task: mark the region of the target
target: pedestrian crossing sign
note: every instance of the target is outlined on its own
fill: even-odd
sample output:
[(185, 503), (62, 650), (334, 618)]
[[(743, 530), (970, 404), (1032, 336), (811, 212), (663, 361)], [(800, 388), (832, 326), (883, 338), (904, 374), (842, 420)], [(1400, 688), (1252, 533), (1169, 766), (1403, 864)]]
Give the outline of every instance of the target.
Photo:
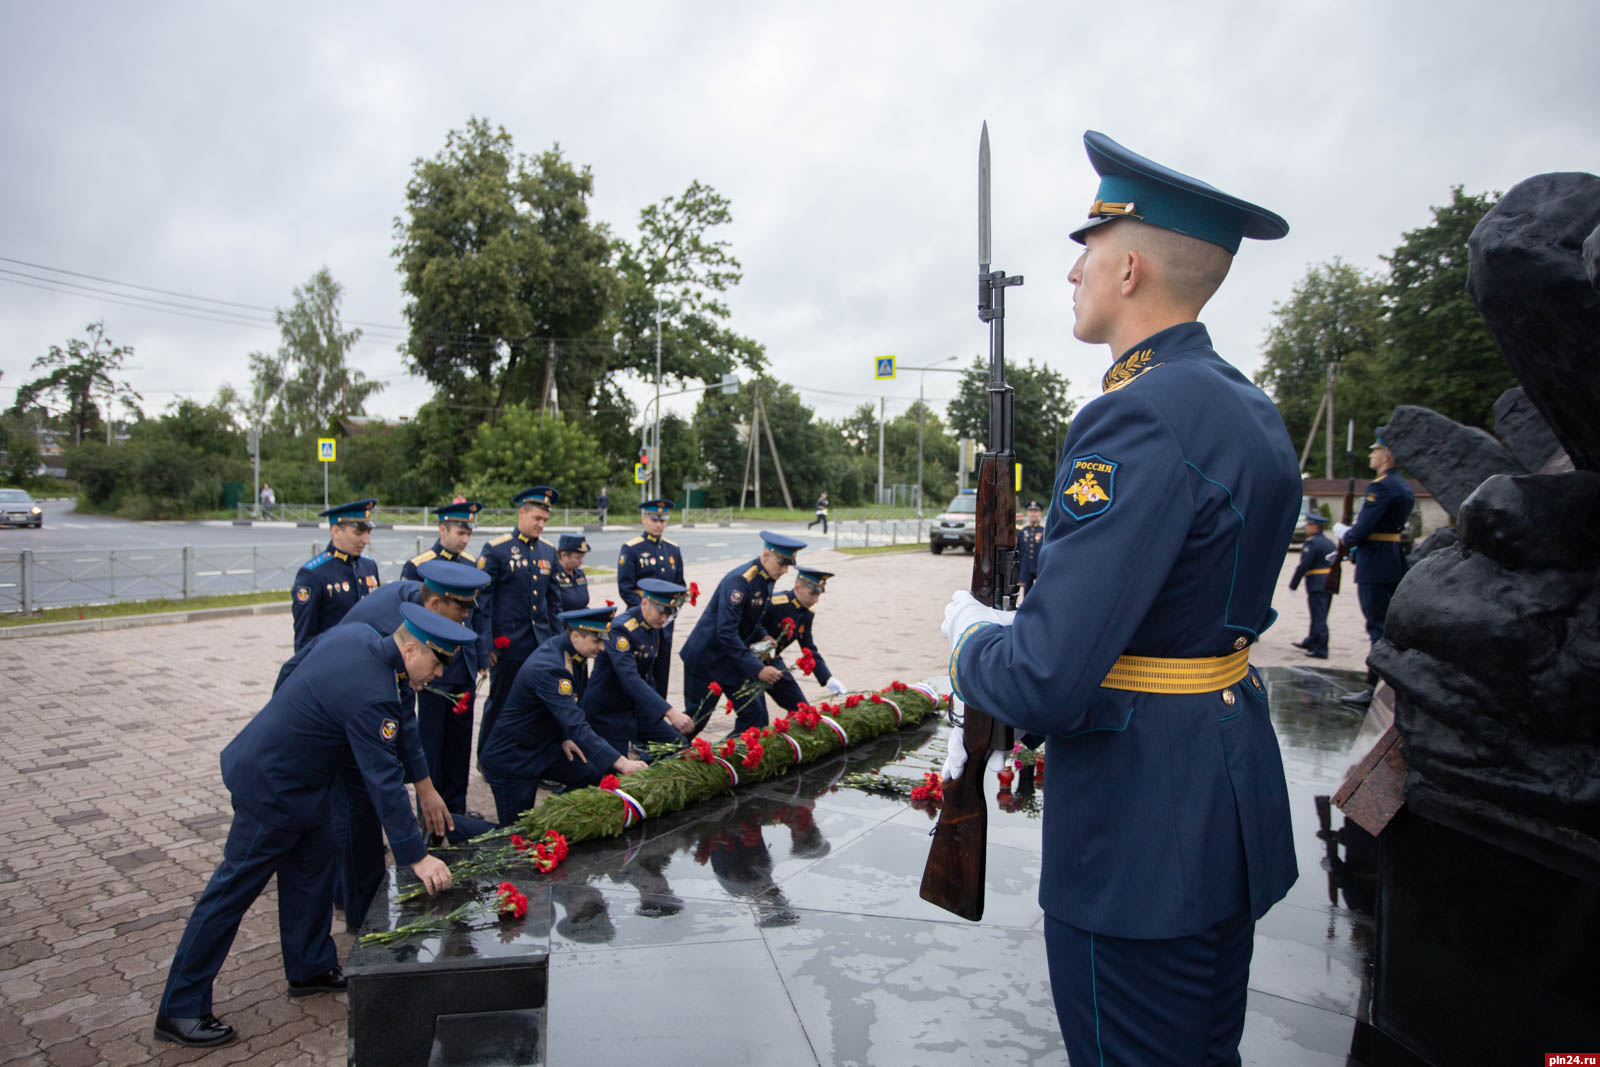
[(892, 379), (896, 377), (896, 355), (891, 355), (876, 357), (875, 366), (875, 378), (879, 380)]
[(336, 458), (336, 438), (318, 438), (318, 458), (320, 462), (334, 462)]
[(636, 484), (645, 484), (648, 479), (645, 470), (645, 465), (637, 462), (634, 466), (634, 480)]

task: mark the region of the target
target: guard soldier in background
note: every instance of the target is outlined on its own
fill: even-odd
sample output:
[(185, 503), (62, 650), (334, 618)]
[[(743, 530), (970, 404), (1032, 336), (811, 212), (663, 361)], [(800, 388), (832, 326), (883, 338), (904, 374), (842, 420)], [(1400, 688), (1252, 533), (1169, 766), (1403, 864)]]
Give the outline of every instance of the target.
[[(846, 693), (845, 685), (831, 673), (815, 644), (815, 617), (813, 609), (825, 590), (826, 581), (833, 576), (832, 572), (799, 568), (793, 588), (773, 595), (763, 616), (763, 628), (776, 639), (779, 656), (791, 644), (797, 644), (803, 649), (811, 652), (815, 662), (814, 675), (816, 680), (836, 696)], [(783, 676), (771, 689), (772, 699), (782, 708), (793, 712), (805, 697), (792, 672)]]
[[(645, 501), (641, 506), (642, 535), (627, 542), (621, 549), (618, 564), (617, 581), (619, 594), (628, 608), (637, 607), (640, 601), (639, 581), (650, 576), (678, 585), (687, 585), (680, 547), (662, 537), (675, 502), (667, 499)], [(673, 625), (670, 621), (662, 633), (661, 648), (657, 657), (653, 684), (659, 694), (665, 698), (668, 690), (673, 642)]]
[(610, 504), (608, 487), (603, 485), (597, 499), (598, 525), (603, 529), (607, 521)]
[(1019, 581), (1024, 596), (1031, 590), (1038, 573), (1038, 556), (1044, 540), (1044, 528), (1042, 524), (1042, 507), (1038, 501), (1030, 501), (1026, 508), (1027, 524), (1018, 533), (1019, 573)]
[(580, 610), (589, 607), (589, 587), (582, 566), (589, 547), (581, 534), (561, 534), (557, 548), (557, 566), (553, 573), (553, 583), (557, 601), (556, 608), (559, 613)]
[(1329, 632), (1327, 621), (1333, 595), (1325, 591), (1325, 580), (1331, 569), (1328, 557), (1335, 552), (1334, 543), (1321, 533), (1325, 520), (1320, 514), (1312, 512), (1303, 517), (1308, 532), (1297, 568), (1289, 583), (1289, 590), (1295, 590), (1304, 578), (1310, 622), (1308, 635), (1304, 640), (1293, 642), (1293, 646), (1304, 650), (1310, 658), (1328, 659)]
[[(694, 734), (703, 729), (715, 706), (707, 697), (711, 681), (718, 683), (730, 700), (745, 682), (754, 680), (772, 687), (784, 676), (780, 667), (762, 661), (751, 647), (771, 636), (761, 622), (775, 583), (795, 561), (797, 551), (805, 547), (805, 542), (770, 531), (761, 531), (763, 548), (758, 558), (733, 568), (721, 580), (683, 647), (685, 710), (695, 721)], [(765, 696), (761, 692), (740, 701), (734, 732), (769, 724)]]
[[(1069, 1059), (1076, 1065), (1238, 1064), (1255, 924), (1297, 877), (1287, 786), (1264, 686), (1249, 662), (1249, 647), (1273, 621), (1272, 596), (1299, 507), (1301, 482), (1295, 449), (1271, 399), (1216, 352), (1197, 314), (1222, 282), (1243, 237), (1281, 238), (1288, 224), (1272, 213), (1159, 165), (1092, 131), (1083, 138), (1101, 183), (1087, 220), (1072, 236), (1088, 246), (1071, 271), (1077, 339), (1109, 346), (1114, 359), (1097, 396), (1072, 419), (1062, 453), (1034, 590), (1014, 613), (987, 607), (958, 592), (945, 613), (956, 696), (1015, 728), (1049, 735), (1040, 895), (1053, 996)], [(945, 777), (959, 778), (966, 748), (955, 739)]]
[(221, 861), (197, 903), (177, 947), (155, 1021), (156, 1039), (193, 1047), (212, 1047), (233, 1041), (236, 1032), (213, 1015), (212, 988), (245, 913), (277, 872), (280, 937), (291, 997), (346, 989), (330, 932), (333, 859), (328, 827), (329, 788), (347, 760), (357, 760), (397, 862), (411, 867), (430, 894), (451, 886), (449, 867), (428, 853), (401, 782), (401, 764), (396, 752), (400, 686), (421, 687), (434, 679), (458, 647), (477, 638), (471, 630), (413, 604), (403, 606), (403, 625), (386, 635), (362, 625), (331, 630), (295, 673), (221, 753), (222, 777), (232, 796), (234, 814)]
[(491, 584), (480, 598), (479, 623), (488, 652), (491, 675), (490, 699), (480, 728), (477, 746), (480, 755), (519, 668), (533, 651), (555, 634), (553, 607), (553, 575), (556, 564), (555, 550), (539, 538), (560, 495), (549, 486), (534, 486), (515, 495), (512, 502), (519, 506), (516, 531), (490, 541), (480, 554), (479, 565), (491, 577)]
[[(1414, 505), (1414, 493), (1398, 470), (1394, 456), (1382, 439), (1383, 427), (1378, 427), (1369, 455), (1369, 464), (1378, 476), (1370, 482), (1354, 526), (1334, 525), (1334, 539), (1353, 554), (1355, 561), (1355, 581), (1370, 643), (1375, 644), (1383, 635), (1389, 604), (1408, 567), (1402, 545), (1402, 534)], [(1369, 705), (1378, 676), (1369, 666), (1366, 689), (1339, 698), (1346, 706), (1361, 707)]]
[(679, 742), (694, 729), (693, 720), (654, 689), (655, 660), (663, 654), (661, 635), (671, 623), (688, 591), (683, 585), (647, 577), (639, 581), (640, 603), (613, 619), (582, 702), (583, 711), (595, 732), (616, 750), (626, 753), (630, 742), (637, 742), (641, 749), (650, 742)]
[(357, 601), (379, 585), (378, 565), (362, 554), (371, 541), (372, 515), (377, 499), (365, 499), (336, 506), (320, 512), (330, 522), (330, 542), (324, 552), (314, 557), (299, 569), (294, 583), (291, 603), (295, 650), (299, 650), (315, 636), (335, 626)]
[(601, 652), (614, 607), (599, 607), (559, 614), (558, 621), (565, 631), (541, 645), (521, 666), (507, 698), (500, 722), (480, 756), (480, 766), (495, 796), (499, 824), (508, 826), (535, 804), (540, 778), (547, 778), (572, 786), (597, 785), (606, 773), (628, 774), (647, 765), (613, 748), (592, 731), (580, 707), (588, 675), (588, 661)]

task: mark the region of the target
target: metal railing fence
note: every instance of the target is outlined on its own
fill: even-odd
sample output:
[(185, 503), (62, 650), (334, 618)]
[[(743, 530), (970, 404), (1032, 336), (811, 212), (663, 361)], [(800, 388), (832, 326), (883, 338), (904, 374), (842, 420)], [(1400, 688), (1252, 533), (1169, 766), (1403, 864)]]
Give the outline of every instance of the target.
[(861, 547), (890, 546), (902, 544), (925, 544), (928, 539), (928, 532), (934, 520), (900, 519), (896, 520), (870, 520), (837, 522), (832, 524), (833, 547)]
[[(323, 525), (327, 520), (317, 515), (323, 508), (315, 504), (275, 504), (265, 508), (239, 502), (236, 517), (238, 521), (278, 521)], [(377, 524), (436, 526), (438, 521), (431, 507), (399, 507), (379, 504), (372, 518)], [(732, 522), (733, 508), (697, 508), (674, 511), (672, 518), (674, 523), (710, 524)], [(550, 525), (565, 527), (598, 525), (600, 512), (593, 508), (558, 507), (552, 510)], [(518, 508), (484, 508), (477, 513), (477, 526), (510, 528), (515, 525)], [(608, 524), (634, 525), (638, 516), (634, 507), (612, 507), (608, 513)]]

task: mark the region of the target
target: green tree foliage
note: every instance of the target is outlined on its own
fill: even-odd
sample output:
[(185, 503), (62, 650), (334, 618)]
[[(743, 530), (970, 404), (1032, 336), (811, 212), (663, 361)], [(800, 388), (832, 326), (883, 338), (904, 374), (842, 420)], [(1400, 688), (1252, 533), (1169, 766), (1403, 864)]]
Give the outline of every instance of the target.
[(0, 484), (11, 487), (27, 487), (35, 483), (35, 474), (42, 462), (35, 421), (28, 416), (14, 412), (8, 412), (0, 416)]
[[(1309, 269), (1288, 300), (1275, 304), (1264, 350), (1265, 363), (1254, 379), (1273, 398), (1298, 452), (1304, 445), (1325, 392), (1329, 365), (1335, 368), (1334, 410), (1335, 474), (1344, 470), (1343, 456), (1347, 419), (1354, 419), (1365, 444), (1372, 427), (1382, 422), (1394, 405), (1374, 365), (1384, 339), (1384, 281), (1377, 273), (1367, 273), (1337, 259)], [(1324, 455), (1325, 421), (1307, 458), (1308, 468), (1315, 471)]]
[(686, 481), (702, 482), (704, 470), (700, 457), (699, 435), (692, 422), (672, 412), (662, 416), (660, 428), (661, 444), (659, 461), (662, 475), (661, 483), (664, 495), (683, 504), (682, 487)]
[(117, 345), (106, 338), (103, 320), (85, 327), (86, 337), (70, 339), (66, 346), (52, 345), (49, 352), (33, 361), (32, 369), (49, 372), (19, 386), (12, 410), (18, 414), (40, 408), (48, 415), (62, 417), (74, 443), (81, 442), (99, 426), (103, 426), (97, 399), (123, 403), (136, 412), (140, 396), (126, 381), (118, 377), (134, 350), (128, 346)]
[(295, 287), (293, 306), (275, 312), (283, 343), (276, 354), (252, 353), (249, 358), (252, 371), (251, 397), (243, 400), (245, 418), (253, 417), (279, 433), (294, 436), (313, 436), (326, 431), (336, 416), (363, 414), (365, 401), (384, 387), (382, 382), (369, 380), (363, 372), (349, 368), (346, 357), (362, 335), (359, 329), (343, 330), (339, 310), (343, 289), (325, 267), (316, 272), (305, 286)]
[[(708, 390), (698, 403), (693, 423), (699, 442), (709, 506), (739, 506), (741, 482), (745, 475), (753, 402), (752, 389), (759, 389), (795, 507), (808, 508), (825, 488), (836, 504), (860, 503), (861, 481), (853, 472), (853, 460), (838, 427), (815, 419), (812, 410), (802, 403), (794, 386), (763, 377), (742, 387), (735, 395), (724, 395), (718, 390)], [(764, 428), (760, 431), (759, 452), (763, 507), (782, 506), (782, 494)], [(744, 494), (744, 504), (755, 506), (753, 489)]]
[(406, 192), (407, 218), (395, 220), (396, 256), (408, 300), (405, 311), (411, 334), (404, 349), (413, 367), (453, 402), (479, 404), (492, 423), (508, 403), (529, 401), (537, 409), (545, 395), (545, 375), (552, 371), (564, 412), (588, 412), (607, 370), (605, 328), (616, 288), (610, 236), (605, 225), (589, 221), (592, 174), (565, 161), (558, 145), (536, 157), (519, 155), (508, 132), (474, 116), (463, 130), (450, 130), (443, 150), (431, 160), (416, 159)]
[(1378, 355), (1378, 370), (1394, 403), (1423, 405), (1466, 425), (1491, 428), (1493, 403), (1504, 390), (1516, 386), (1515, 378), (1500, 354), (1467, 291), (1468, 239), (1474, 227), (1497, 201), (1500, 193), (1467, 196), (1455, 185), (1449, 204), (1432, 208), (1433, 224), (1404, 234), (1401, 243), (1386, 260), (1390, 268), (1387, 342)]
[[(914, 402), (908, 411), (887, 419), (883, 428), (884, 486), (916, 484), (919, 413), (923, 413), (923, 490), (925, 507), (938, 509), (955, 493), (958, 482), (956, 441), (942, 418), (920, 402)], [(840, 479), (844, 493), (831, 492), (833, 501), (843, 504), (870, 503), (875, 499), (878, 473), (879, 407), (864, 402), (850, 415), (841, 420), (835, 429), (842, 447), (852, 459), (851, 470)]]
[(203, 405), (185, 398), (158, 418), (141, 420), (130, 428), (128, 439), (108, 446), (99, 440), (87, 440), (66, 452), (67, 471), (79, 483), (79, 506), (88, 511), (110, 512), (134, 519), (177, 518), (220, 507), (225, 481), (248, 481), (249, 473), (244, 440), (226, 409), (215, 404)]
[[(1076, 404), (1068, 397), (1069, 379), (1048, 367), (1031, 361), (1007, 363), (1007, 379), (1014, 391), (1013, 418), (1015, 450), (1023, 469), (1023, 488), (1018, 497), (1024, 501), (1029, 498), (1046, 499), (1053, 487), (1061, 447)], [(983, 447), (988, 431), (988, 362), (978, 359), (961, 378), (957, 396), (951, 401), (948, 411), (951, 428), (956, 436), (975, 438)]]
[(489, 506), (508, 506), (513, 493), (534, 484), (553, 485), (571, 507), (590, 507), (609, 469), (593, 438), (573, 422), (558, 416), (541, 416), (520, 405), (505, 407), (498, 422), (480, 424), (462, 461), (466, 495)]

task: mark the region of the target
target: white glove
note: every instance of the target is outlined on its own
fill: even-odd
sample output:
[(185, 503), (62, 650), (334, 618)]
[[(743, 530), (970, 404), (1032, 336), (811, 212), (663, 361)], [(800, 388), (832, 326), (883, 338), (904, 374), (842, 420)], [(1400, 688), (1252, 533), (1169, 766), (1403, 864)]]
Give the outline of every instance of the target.
[(1015, 615), (1014, 611), (1004, 611), (982, 605), (969, 592), (962, 590), (953, 594), (951, 601), (946, 607), (941, 631), (947, 638), (952, 648), (967, 629), (976, 623), (992, 623), (1008, 626), (1012, 624)]
[(1335, 523), (1332, 528), (1336, 544), (1342, 543), (1346, 534), (1352, 527), (1343, 523)]
[[(947, 736), (947, 755), (942, 768), (942, 777), (949, 782), (959, 778), (964, 771), (967, 761), (967, 755), (964, 743), (963, 728), (959, 726), (950, 726)], [(997, 771), (1004, 763), (1006, 756), (1003, 752), (992, 752), (986, 763), (986, 770)], [(963, 708), (958, 698), (952, 697), (952, 705), (958, 705), (956, 711), (958, 715)]]
[(840, 680), (836, 677), (831, 677), (824, 686), (833, 694), (839, 696), (843, 695), (848, 691)]

